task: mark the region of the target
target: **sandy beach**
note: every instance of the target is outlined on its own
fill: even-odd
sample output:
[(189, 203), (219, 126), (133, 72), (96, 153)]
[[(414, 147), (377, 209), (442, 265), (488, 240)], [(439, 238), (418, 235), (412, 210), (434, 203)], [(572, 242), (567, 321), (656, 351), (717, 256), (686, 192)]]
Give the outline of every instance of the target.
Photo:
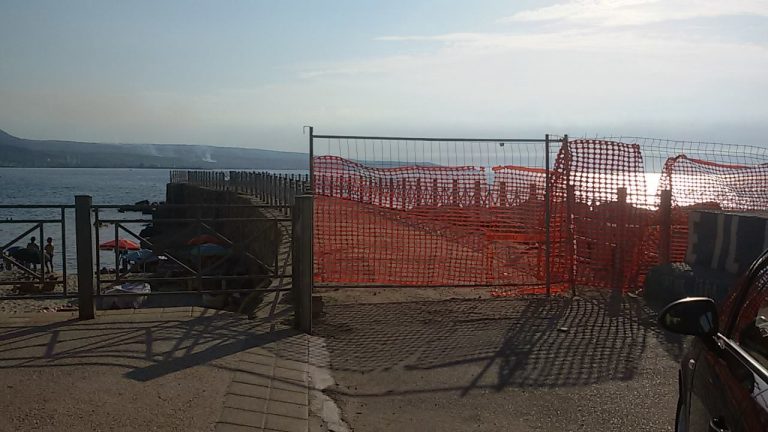
[[(13, 314), (35, 312), (50, 312), (70, 310), (77, 307), (77, 298), (71, 299), (24, 299), (4, 300), (0, 301), (0, 314)], [(23, 273), (17, 270), (0, 272), (0, 281), (4, 283), (21, 280), (24, 278)], [(20, 284), (10, 284), (8, 285), (0, 285), (0, 298), (5, 296), (26, 295), (18, 291)], [(54, 272), (57, 282), (53, 290), (47, 294), (63, 294), (63, 276), (61, 272)], [(77, 293), (77, 275), (68, 274), (67, 277), (67, 287), (68, 293)], [(27, 294), (31, 297), (35, 294)], [(34, 285), (39, 286), (39, 282)]]

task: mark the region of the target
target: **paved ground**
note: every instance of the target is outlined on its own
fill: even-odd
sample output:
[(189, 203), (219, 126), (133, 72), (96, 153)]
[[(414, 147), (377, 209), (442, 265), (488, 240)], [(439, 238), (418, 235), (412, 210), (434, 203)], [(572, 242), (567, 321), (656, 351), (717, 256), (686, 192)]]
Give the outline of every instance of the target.
[[(0, 431), (193, 431), (246, 432), (269, 431), (300, 432), (328, 430), (328, 423), (313, 414), (310, 405), (333, 423), (333, 411), (321, 393), (311, 391), (311, 371), (324, 382), (328, 380), (317, 367), (329, 363), (321, 342), (291, 329), (293, 314), (290, 305), (280, 294), (267, 294), (264, 301), (247, 317), (233, 313), (197, 308), (141, 309), (100, 312), (97, 320), (77, 322), (75, 313), (0, 314), (0, 399)], [(278, 256), (288, 274), (291, 269), (290, 241), (282, 241)], [(290, 279), (277, 278), (271, 283), (274, 288), (290, 287)]]
[(193, 308), (174, 308), (161, 311), (151, 309), (108, 312), (91, 321), (77, 321), (72, 314), (62, 313), (5, 315), (0, 321), (0, 431), (136, 431), (255, 431), (260, 430), (307, 431), (310, 423), (307, 366), (309, 352), (308, 337), (285, 326), (286, 313), (272, 314), (274, 320), (250, 319), (231, 313)]
[(325, 316), (315, 328), (326, 340), (337, 385), (325, 391), (340, 403), (344, 418), (355, 431), (657, 431), (672, 430), (676, 397), (676, 358), (680, 357), (683, 341), (658, 331), (653, 312), (639, 299), (627, 298), (620, 309), (610, 308), (602, 298), (564, 298), (472, 299), (396, 302), (385, 292), (375, 296), (350, 289), (349, 304), (339, 292), (326, 293)]

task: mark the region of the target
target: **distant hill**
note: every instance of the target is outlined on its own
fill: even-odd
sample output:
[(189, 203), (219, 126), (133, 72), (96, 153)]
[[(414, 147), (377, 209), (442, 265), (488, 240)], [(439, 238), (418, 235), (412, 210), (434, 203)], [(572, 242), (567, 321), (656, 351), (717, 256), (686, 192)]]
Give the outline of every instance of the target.
[(308, 155), (304, 153), (242, 148), (176, 144), (116, 144), (47, 140), (34, 140), (19, 138), (0, 130), (0, 166), (9, 167), (83, 167), (106, 168), (110, 167), (153, 168), (228, 169), (308, 169)]

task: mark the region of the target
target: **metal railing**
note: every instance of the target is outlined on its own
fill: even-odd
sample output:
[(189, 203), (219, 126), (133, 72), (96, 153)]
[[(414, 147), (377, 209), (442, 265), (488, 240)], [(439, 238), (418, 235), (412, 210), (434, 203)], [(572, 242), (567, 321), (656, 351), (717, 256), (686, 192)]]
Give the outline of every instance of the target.
[(293, 206), (297, 196), (301, 195), (310, 190), (310, 179), (309, 174), (301, 174), (271, 173), (264, 171), (213, 171), (191, 170), (171, 170), (170, 175), (170, 183), (184, 183), (200, 187), (221, 191), (229, 191), (249, 195), (257, 198), (267, 205), (278, 206)]
[[(23, 262), (3, 252), (3, 260), (19, 268), (25, 280), (0, 280), (0, 285), (17, 285), (34, 281), (40, 284), (62, 284), (61, 292), (0, 295), (0, 300), (23, 299), (59, 299), (78, 298), (80, 319), (94, 319), (97, 299), (116, 296), (191, 295), (292, 291), (296, 309), (297, 327), (308, 332), (311, 328), (312, 265), (301, 260), (311, 259), (312, 223), (312, 196), (294, 196), (295, 202), (301, 203), (289, 218), (282, 215), (285, 205), (248, 205), (164, 204), (158, 208), (132, 206), (134, 210), (170, 211), (170, 217), (155, 215), (151, 218), (125, 218), (103, 217), (103, 211), (124, 209), (125, 205), (93, 205), (91, 196), (75, 196), (75, 205), (2, 205), (0, 209), (59, 209), (61, 218), (25, 218), (2, 220), (0, 224), (34, 224), (0, 247), (1, 253), (31, 233), (39, 233), (42, 243), (45, 224), (59, 224), (60, 230), (63, 280), (50, 281), (45, 278), (45, 257), (40, 250), (40, 274), (29, 270)], [(183, 274), (162, 277), (145, 269), (129, 273), (122, 264), (126, 258), (120, 245), (121, 235), (136, 239), (139, 247), (145, 246), (157, 257), (174, 264)], [(67, 282), (66, 211), (74, 208), (77, 266), (77, 290), (70, 289)], [(101, 272), (102, 259), (98, 251), (104, 244), (99, 228), (106, 224), (113, 225), (115, 262), (114, 277), (107, 276)], [(186, 283), (188, 289), (152, 290), (146, 293), (120, 292), (108, 293), (103, 287), (126, 283), (171, 284)], [(202, 236), (219, 244), (220, 250), (213, 256), (204, 258), (199, 242), (197, 255), (180, 253), (180, 249), (196, 249), (187, 239)], [(163, 240), (136, 232), (135, 225), (147, 223), (164, 227), (169, 231)], [(236, 260), (248, 271), (232, 272), (222, 270), (222, 265), (230, 260)], [(281, 244), (310, 251), (309, 256), (288, 250), (284, 257), (280, 249)], [(252, 287), (227, 288), (226, 283), (253, 281)], [(267, 282), (274, 280), (291, 279), (290, 284), (272, 284)], [(220, 283), (219, 287), (205, 288), (206, 283)]]
[[(269, 260), (255, 255), (247, 246), (257, 244), (264, 245), (270, 241), (268, 231), (279, 234), (281, 230), (286, 230), (290, 236), (292, 219), (284, 217), (221, 217), (203, 216), (204, 212), (214, 210), (218, 213), (229, 213), (249, 209), (281, 209), (280, 207), (243, 205), (189, 205), (177, 204), (164, 207), (183, 213), (194, 213), (195, 217), (179, 217), (147, 219), (104, 218), (100, 216), (102, 210), (120, 208), (113, 205), (93, 205), (96, 226), (105, 224), (114, 226), (114, 235), (110, 240), (116, 244), (126, 239), (121, 233), (152, 250), (154, 255), (177, 265), (186, 275), (170, 277), (146, 276), (131, 272), (123, 265), (127, 260), (118, 248), (114, 248), (114, 277), (104, 277), (99, 254), (96, 254), (96, 283), (97, 295), (104, 295), (102, 285), (118, 285), (124, 282), (195, 282), (196, 290), (162, 291), (162, 294), (209, 294), (288, 291), (287, 289), (259, 288), (227, 289), (202, 289), (204, 281), (218, 281), (222, 282), (244, 280), (257, 281), (276, 278), (292, 278), (291, 274), (286, 272), (285, 265), (281, 267), (279, 253), (280, 241), (272, 241)], [(192, 257), (184, 255), (185, 240), (204, 236), (225, 248), (211, 263), (201, 252)], [(242, 258), (262, 271), (258, 274), (230, 275), (219, 275), (212, 273), (230, 258)], [(137, 234), (131, 224), (143, 224), (153, 222), (154, 228), (165, 226), (175, 231), (172, 241), (167, 240), (162, 244), (156, 244), (150, 237)], [(253, 228), (246, 237), (235, 239), (214, 227), (228, 224), (245, 224)], [(102, 240), (97, 230), (94, 245), (98, 248)]]
[[(73, 205), (0, 205), (0, 210), (24, 211), (25, 216), (16, 218), (8, 217), (0, 221), (0, 226), (33, 225), (16, 233), (12, 239), (0, 245), (0, 254), (2, 258), (4, 271), (13, 271), (11, 278), (0, 278), (0, 286), (30, 287), (32, 294), (4, 295), (2, 299), (21, 299), (33, 296), (37, 298), (66, 298), (71, 297), (69, 292), (67, 254), (67, 210), (74, 209)], [(61, 280), (52, 272), (47, 271), (49, 260), (45, 251), (46, 227), (58, 226), (58, 231), (55, 235), (58, 240), (54, 249), (59, 246), (61, 261)], [(30, 235), (37, 237), (37, 250), (23, 248), (15, 245)], [(50, 263), (51, 271), (55, 267), (52, 257)], [(44, 217), (37, 216), (44, 212)], [(61, 291), (56, 290), (61, 285)], [(33, 216), (26, 216), (31, 212)], [(58, 216), (49, 216), (54, 213)], [(39, 265), (39, 271), (35, 268)]]

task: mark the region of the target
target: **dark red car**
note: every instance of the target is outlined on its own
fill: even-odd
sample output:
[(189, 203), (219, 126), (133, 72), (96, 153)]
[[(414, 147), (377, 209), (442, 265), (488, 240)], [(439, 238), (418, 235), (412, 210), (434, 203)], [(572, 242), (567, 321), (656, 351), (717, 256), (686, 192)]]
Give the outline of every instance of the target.
[(679, 397), (677, 409), (676, 430), (680, 432), (720, 431), (768, 431), (768, 251), (753, 263), (747, 274), (718, 310), (713, 300), (701, 297), (682, 299), (667, 306), (660, 314), (659, 323), (663, 328), (676, 333), (697, 336), (682, 361), (679, 376)]

